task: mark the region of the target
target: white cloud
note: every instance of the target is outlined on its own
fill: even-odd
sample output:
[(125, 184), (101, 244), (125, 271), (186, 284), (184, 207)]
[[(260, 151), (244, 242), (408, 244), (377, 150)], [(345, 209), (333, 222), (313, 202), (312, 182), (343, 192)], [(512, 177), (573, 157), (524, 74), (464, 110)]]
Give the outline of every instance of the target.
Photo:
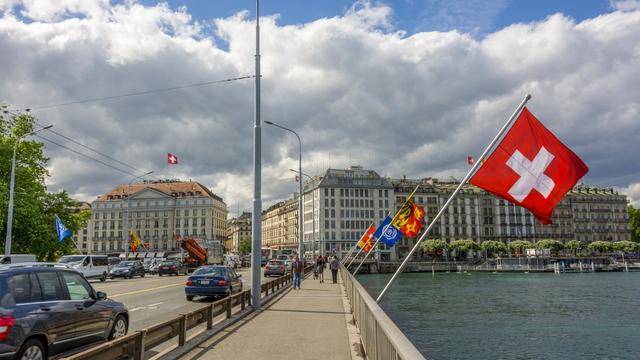
[(625, 11), (635, 11), (640, 9), (640, 1), (636, 0), (610, 0), (611, 7), (616, 10)]
[(628, 196), (631, 204), (636, 208), (640, 208), (640, 182), (635, 183), (629, 185), (629, 186), (622, 188), (619, 189), (620, 193), (624, 194)]
[[(277, 16), (262, 17), (262, 118), (296, 129), (303, 139), (303, 167), (310, 173), (358, 164), (393, 177), (463, 176), (467, 155), (477, 156), (526, 93), (532, 93), (531, 111), (585, 160), (591, 169), (584, 183), (602, 186), (631, 187), (640, 177), (635, 157), (640, 151), (640, 89), (639, 44), (640, 11), (617, 11), (578, 23), (559, 14), (536, 23), (512, 25), (478, 40), (464, 32), (425, 32), (408, 36), (390, 26), (391, 8), (359, 2), (343, 15), (293, 26), (279, 26)], [(195, 23), (185, 9), (173, 10), (164, 5), (148, 7), (132, 2), (111, 6), (102, 1), (68, 1), (36, 9), (34, 1), (0, 6), (5, 12), (0, 21), (0, 67), (3, 71), (0, 99), (14, 106), (28, 107), (234, 77), (254, 73), (254, 24), (245, 12), (209, 23)], [(157, 177), (195, 178), (221, 195), (233, 211), (251, 209), (252, 179), (253, 80), (246, 80), (171, 92), (34, 111), (42, 123), (54, 123), (56, 130), (139, 168), (152, 169)], [(88, 200), (120, 183), (127, 183), (132, 177), (47, 144), (47, 155), (51, 157), (49, 189), (63, 189)], [(297, 141), (289, 134), (265, 125), (263, 129), (263, 191), (265, 204), (287, 197), (297, 188), (288, 169), (297, 167)], [(181, 158), (179, 166), (167, 167), (165, 157), (168, 150)], [(215, 39), (202, 30), (209, 26), (215, 27)], [(69, 143), (50, 134), (57, 142)]]

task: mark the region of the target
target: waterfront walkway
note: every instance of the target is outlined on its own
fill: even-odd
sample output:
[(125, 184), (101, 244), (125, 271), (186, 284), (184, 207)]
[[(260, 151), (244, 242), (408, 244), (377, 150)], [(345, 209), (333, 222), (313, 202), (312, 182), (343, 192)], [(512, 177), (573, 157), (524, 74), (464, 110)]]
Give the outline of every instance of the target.
[[(303, 281), (301, 290), (289, 289), (281, 296), (268, 304), (260, 311), (250, 315), (211, 338), (181, 358), (184, 359), (237, 359), (241, 360), (270, 359), (313, 359), (352, 360), (352, 343), (355, 339), (353, 327), (347, 323), (351, 316), (345, 304), (346, 300), (340, 278), (338, 284), (332, 284), (330, 271), (325, 271), (325, 284), (308, 277)], [(354, 351), (359, 347), (355, 345)], [(354, 352), (354, 358), (358, 358)]]

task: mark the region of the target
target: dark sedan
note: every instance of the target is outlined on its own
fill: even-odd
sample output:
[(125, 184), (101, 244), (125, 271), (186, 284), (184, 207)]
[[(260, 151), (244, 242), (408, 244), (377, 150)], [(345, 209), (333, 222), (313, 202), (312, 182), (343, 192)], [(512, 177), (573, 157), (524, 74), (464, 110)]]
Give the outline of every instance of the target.
[(187, 301), (192, 301), (195, 296), (211, 296), (222, 297), (227, 296), (235, 292), (241, 292), (243, 287), (241, 279), (241, 275), (236, 274), (234, 270), (226, 266), (202, 266), (195, 270), (191, 276), (187, 280), (185, 290)]
[(164, 274), (173, 275), (178, 275), (182, 274), (187, 275), (189, 271), (185, 265), (179, 261), (163, 261), (158, 267), (157, 271), (159, 276), (166, 275)]
[(113, 268), (110, 272), (110, 278), (113, 279), (117, 277), (132, 278), (137, 275), (144, 277), (145, 275), (144, 267), (140, 261), (122, 261)]
[(29, 267), (0, 269), (0, 359), (43, 359), (69, 349), (86, 345), (98, 341), (110, 340), (127, 334), (129, 315), (125, 306), (121, 303), (107, 299), (107, 295), (102, 292), (96, 292), (81, 274), (75, 270), (35, 264)]

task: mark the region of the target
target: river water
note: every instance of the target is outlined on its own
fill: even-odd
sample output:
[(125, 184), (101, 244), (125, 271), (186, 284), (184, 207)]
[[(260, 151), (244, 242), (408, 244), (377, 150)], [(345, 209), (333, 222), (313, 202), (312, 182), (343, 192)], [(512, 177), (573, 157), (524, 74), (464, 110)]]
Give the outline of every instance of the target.
[[(439, 360), (488, 359), (640, 359), (640, 272), (625, 273), (585, 273), (556, 275), (549, 273), (435, 273), (420, 273), (402, 274), (381, 303), (385, 311), (427, 359)], [(375, 274), (356, 277), (375, 298), (385, 285), (391, 274)]]

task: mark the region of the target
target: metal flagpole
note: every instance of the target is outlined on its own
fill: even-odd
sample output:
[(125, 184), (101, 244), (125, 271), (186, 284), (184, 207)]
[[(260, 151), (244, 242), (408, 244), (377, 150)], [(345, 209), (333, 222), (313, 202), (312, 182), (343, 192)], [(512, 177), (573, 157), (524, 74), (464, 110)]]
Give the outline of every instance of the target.
[[(365, 256), (356, 269), (353, 274), (355, 276), (358, 271), (363, 264), (376, 247), (380, 241), (380, 238), (377, 238), (376, 241), (369, 252)], [(413, 197), (417, 191), (420, 185), (420, 182), (414, 189), (407, 199), (403, 204), (400, 209), (410, 201)], [(397, 211), (396, 214), (390, 223), (386, 225), (383, 231), (381, 236), (384, 236), (385, 233), (388, 228), (393, 222), (396, 218), (398, 213)]]
[(346, 262), (352, 254), (357, 245), (354, 245), (349, 252), (346, 257), (344, 257), (341, 261), (342, 264), (345, 264)]
[(360, 255), (363, 250), (364, 249), (360, 248), (356, 255), (353, 257), (349, 263), (346, 268), (348, 269), (352, 264), (357, 257), (358, 256)]
[(434, 225), (455, 197), (462, 187), (471, 177), (476, 171), (482, 163), (484, 159), (495, 144), (509, 128), (527, 102), (531, 99), (531, 95), (527, 94), (520, 104), (487, 147), (485, 149), (479, 158), (475, 162), (473, 166), (454, 191), (431, 222), (425, 231), (418, 240), (410, 252), (379, 295), (376, 300), (378, 304), (395, 281), (421, 243)]

